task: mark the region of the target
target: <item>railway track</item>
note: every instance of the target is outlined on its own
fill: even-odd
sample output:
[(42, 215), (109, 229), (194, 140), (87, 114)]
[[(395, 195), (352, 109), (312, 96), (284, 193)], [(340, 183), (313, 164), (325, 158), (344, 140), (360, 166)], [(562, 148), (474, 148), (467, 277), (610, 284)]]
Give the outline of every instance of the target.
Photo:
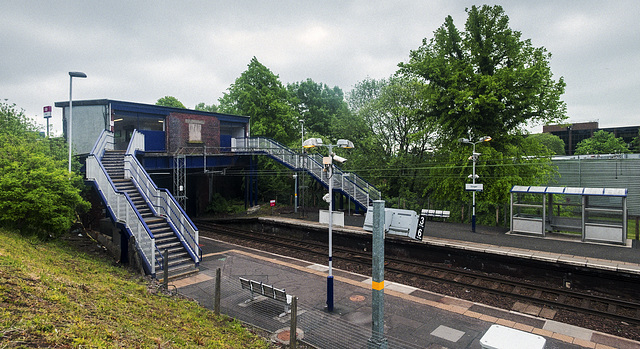
[[(470, 270), (456, 269), (441, 265), (435, 265), (398, 258), (385, 256), (385, 270), (388, 281), (392, 278), (407, 280), (426, 280), (500, 296), (518, 300), (522, 302), (552, 309), (562, 309), (582, 314), (588, 314), (630, 324), (640, 325), (640, 303), (633, 302), (584, 293), (564, 288), (556, 288), (524, 282), (493, 275), (488, 275)], [(313, 241), (302, 241), (282, 236), (275, 236), (262, 233), (257, 234), (207, 222), (198, 222), (201, 234), (206, 235), (222, 234), (246, 241), (251, 241), (258, 244), (276, 247), (300, 253), (308, 257), (313, 255), (317, 258), (326, 258), (327, 248), (326, 244)], [(333, 255), (334, 263), (341, 261), (352, 264), (360, 264), (359, 270), (368, 270), (371, 266), (371, 257), (370, 253), (334, 246)]]

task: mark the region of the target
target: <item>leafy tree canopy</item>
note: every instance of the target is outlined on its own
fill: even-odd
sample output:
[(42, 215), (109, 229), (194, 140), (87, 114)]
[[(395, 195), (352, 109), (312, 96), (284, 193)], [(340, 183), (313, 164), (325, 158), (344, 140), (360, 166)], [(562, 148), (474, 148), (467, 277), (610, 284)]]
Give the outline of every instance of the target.
[(574, 155), (599, 154), (606, 154), (629, 153), (631, 152), (622, 138), (616, 138), (613, 133), (610, 133), (602, 130), (595, 132), (591, 138), (585, 139), (578, 143)]
[(346, 116), (349, 112), (348, 106), (344, 99), (344, 92), (337, 86), (332, 88), (322, 83), (317, 83), (310, 79), (305, 81), (288, 84), (287, 88), (294, 98), (293, 102), (297, 110), (305, 124), (305, 131), (333, 138), (335, 138), (337, 120)]
[(218, 112), (218, 108), (215, 104), (207, 105), (203, 102), (200, 103), (199, 103), (195, 106), (195, 110), (210, 112), (214, 113), (217, 112)]
[[(33, 235), (43, 238), (56, 237), (67, 231), (75, 221), (78, 213), (86, 211), (91, 205), (80, 197), (80, 191), (83, 186), (83, 177), (74, 173), (69, 174), (67, 169), (66, 142), (60, 138), (46, 139), (35, 132), (36, 128), (23, 114), (14, 107), (0, 102), (0, 227), (19, 230), (23, 235)], [(80, 165), (76, 161), (73, 167), (77, 169)]]
[(16, 106), (8, 104), (4, 102), (0, 102), (0, 133), (5, 134), (12, 134), (18, 136), (25, 136), (29, 133), (36, 132), (38, 128), (35, 123), (28, 119), (21, 110), (17, 110)]
[(555, 155), (565, 155), (565, 142), (559, 137), (550, 133), (540, 133), (538, 134), (532, 134), (527, 137), (531, 139), (536, 140), (547, 148)]
[(182, 102), (181, 102), (176, 98), (172, 96), (166, 96), (157, 100), (156, 105), (163, 106), (185, 109), (187, 109), (186, 108)]
[(478, 138), (488, 134), (495, 139), (512, 134), (523, 133), (525, 126), (540, 123), (558, 122), (564, 119), (566, 106), (560, 99), (565, 87), (563, 77), (554, 82), (549, 65), (550, 54), (542, 47), (533, 47), (530, 40), (521, 40), (521, 32), (512, 30), (509, 26), (509, 20), (501, 6), (474, 6), (466, 10), (468, 17), (463, 31), (455, 26), (451, 16), (446, 17), (444, 24), (434, 32), (434, 36), (431, 40), (424, 39), (422, 47), (410, 52), (410, 62), (399, 64), (401, 74), (422, 78), (428, 86), (430, 96), (427, 106), (423, 111), (425, 117), (433, 118), (440, 124), (444, 142), (449, 143), (461, 137)]
[(288, 145), (297, 140), (298, 119), (299, 115), (292, 106), (291, 97), (289, 93), (279, 80), (278, 76), (274, 74), (253, 56), (246, 71), (242, 73), (228, 89), (219, 100), (219, 110), (225, 113), (250, 116), (250, 126), (252, 136), (265, 136)]

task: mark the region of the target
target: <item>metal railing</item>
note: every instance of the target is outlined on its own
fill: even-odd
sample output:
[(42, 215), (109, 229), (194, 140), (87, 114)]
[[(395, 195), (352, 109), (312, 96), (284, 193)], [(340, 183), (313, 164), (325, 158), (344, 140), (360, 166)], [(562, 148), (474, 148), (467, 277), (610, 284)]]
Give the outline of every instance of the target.
[(287, 166), (294, 169), (302, 169), (301, 164), (301, 154), (300, 154), (285, 146), (269, 138), (257, 137), (252, 138), (232, 138), (232, 152), (259, 152), (268, 154), (273, 158)]
[(131, 199), (127, 193), (118, 191), (108, 175), (100, 160), (106, 150), (113, 150), (113, 133), (108, 131), (103, 131), (86, 161), (86, 178), (93, 181), (99, 193), (102, 197), (111, 215), (116, 222), (124, 225), (127, 230), (136, 240), (136, 245), (143, 258), (142, 260), (150, 274), (155, 275), (156, 269), (156, 264), (161, 265), (156, 256), (157, 249), (154, 236), (136, 209)]
[(136, 186), (150, 205), (154, 212), (167, 218), (168, 222), (183, 244), (187, 246), (187, 250), (197, 265), (200, 262), (202, 253), (199, 244), (198, 230), (195, 225), (190, 219), (169, 191), (165, 189), (159, 189), (151, 179), (135, 156), (136, 151), (144, 151), (144, 134), (134, 130), (130, 143), (125, 155), (125, 178), (131, 178)]
[[(253, 138), (232, 138), (232, 152), (256, 152), (265, 153), (290, 168), (296, 170), (304, 170), (308, 172), (316, 179), (328, 187), (329, 182), (328, 173), (324, 171), (324, 166), (322, 163), (322, 156), (315, 154), (301, 154), (271, 139), (259, 137)], [(381, 199), (381, 195), (380, 191), (360, 177), (353, 173), (347, 173), (334, 166), (333, 177), (333, 189), (341, 191), (346, 195), (365, 208), (371, 205), (373, 201)]]

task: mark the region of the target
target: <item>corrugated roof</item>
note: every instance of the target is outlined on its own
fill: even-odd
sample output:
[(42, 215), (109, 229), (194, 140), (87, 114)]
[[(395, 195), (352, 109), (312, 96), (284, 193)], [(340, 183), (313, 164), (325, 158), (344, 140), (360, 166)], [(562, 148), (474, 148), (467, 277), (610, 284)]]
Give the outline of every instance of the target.
[(628, 190), (625, 188), (589, 188), (573, 187), (531, 186), (522, 186), (514, 185), (511, 190), (512, 193), (523, 193), (546, 194), (555, 194), (578, 195), (604, 196), (627, 197)]

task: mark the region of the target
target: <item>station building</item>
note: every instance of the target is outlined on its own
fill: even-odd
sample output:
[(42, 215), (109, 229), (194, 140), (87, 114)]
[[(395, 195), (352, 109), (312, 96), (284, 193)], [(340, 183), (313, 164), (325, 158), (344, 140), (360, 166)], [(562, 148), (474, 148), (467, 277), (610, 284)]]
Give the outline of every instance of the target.
[[(242, 197), (243, 177), (222, 176), (228, 169), (241, 169), (250, 167), (251, 158), (243, 154), (230, 153), (232, 138), (249, 138), (249, 117), (145, 104), (107, 99), (73, 101), (72, 130), (74, 152), (82, 160), (88, 156), (100, 135), (105, 130), (113, 132), (114, 150), (126, 150), (135, 129), (144, 135), (144, 152), (137, 158), (158, 187), (170, 189), (174, 196), (185, 205), (185, 210), (191, 215), (195, 215), (205, 210), (214, 192), (218, 192), (226, 196)], [(65, 138), (68, 134), (69, 114), (69, 101), (55, 103), (56, 107), (63, 108), (63, 125)]]
[(585, 139), (591, 138), (595, 132), (602, 130), (611, 133), (613, 133), (616, 138), (621, 137), (625, 143), (630, 144), (634, 138), (639, 136), (640, 126), (627, 126), (621, 127), (599, 128), (599, 122), (585, 122), (581, 123), (566, 124), (552, 125), (543, 125), (543, 133), (549, 133), (557, 136), (563, 140), (565, 144), (565, 155), (574, 155), (575, 150), (579, 142)]

